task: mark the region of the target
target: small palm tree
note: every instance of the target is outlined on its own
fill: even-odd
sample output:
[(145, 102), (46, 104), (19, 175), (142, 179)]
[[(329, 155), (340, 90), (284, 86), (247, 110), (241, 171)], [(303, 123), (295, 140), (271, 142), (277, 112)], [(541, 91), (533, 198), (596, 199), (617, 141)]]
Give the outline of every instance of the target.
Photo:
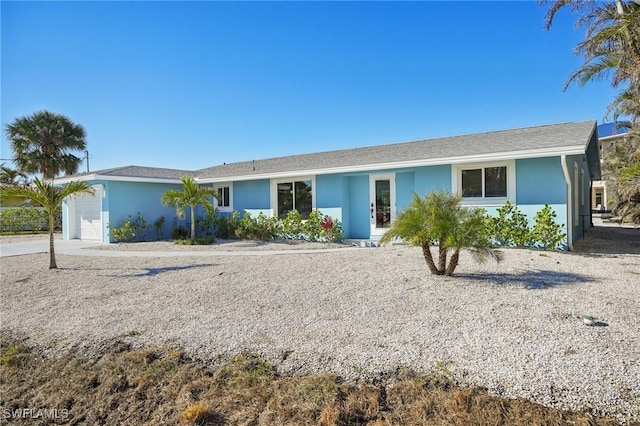
[[(409, 207), (399, 213), (398, 217), (392, 222), (391, 227), (382, 237), (381, 242), (388, 242), (396, 238), (421, 246), (425, 260), (432, 274), (439, 275), (452, 275), (458, 264), (461, 250), (465, 249), (470, 251), (476, 261), (483, 262), (489, 258), (493, 258), (498, 262), (502, 260), (502, 253), (492, 248), (485, 230), (487, 223), (482, 210), (467, 208), (460, 206), (461, 197), (447, 192), (438, 192), (432, 191), (423, 197), (414, 193), (413, 199)], [(435, 261), (430, 248), (430, 243), (436, 243), (438, 247), (438, 262)], [(447, 259), (449, 250), (453, 252), (447, 265)]]
[(0, 183), (12, 186), (17, 185), (19, 184), (18, 178), (25, 180), (27, 179), (27, 175), (17, 170), (10, 168), (12, 167), (5, 166), (5, 162), (0, 165)]
[(210, 196), (217, 199), (217, 192), (215, 189), (201, 186), (199, 186), (191, 176), (184, 176), (180, 178), (183, 185), (183, 190), (169, 189), (162, 196), (162, 203), (176, 209), (178, 217), (182, 219), (185, 217), (185, 208), (190, 207), (191, 227), (191, 239), (195, 241), (195, 209), (197, 205), (201, 205), (209, 212), (213, 212), (213, 206), (210, 200)]
[(17, 118), (6, 127), (6, 136), (10, 142), (15, 155), (14, 161), (20, 172), (29, 173), (42, 173), (42, 179), (53, 180), (59, 173), (71, 174), (76, 173), (83, 159), (73, 155), (74, 151), (86, 149), (85, 131), (82, 126), (74, 123), (66, 116), (45, 111), (39, 111), (31, 115)]
[(31, 187), (8, 187), (1, 190), (2, 197), (19, 197), (29, 199), (43, 207), (48, 214), (49, 230), (49, 252), (50, 256), (49, 269), (56, 269), (57, 267), (55, 256), (54, 241), (54, 235), (55, 219), (56, 213), (61, 206), (63, 199), (76, 194), (85, 193), (93, 194), (94, 190), (88, 186), (85, 182), (71, 182), (61, 187), (57, 187), (50, 183), (36, 178)]

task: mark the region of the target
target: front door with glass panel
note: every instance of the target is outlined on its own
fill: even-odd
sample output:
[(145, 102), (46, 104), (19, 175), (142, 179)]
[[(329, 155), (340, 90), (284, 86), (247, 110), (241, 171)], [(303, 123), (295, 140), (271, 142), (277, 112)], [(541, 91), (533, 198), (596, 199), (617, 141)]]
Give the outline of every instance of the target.
[(388, 175), (372, 175), (370, 178), (370, 205), (369, 207), (371, 231), (371, 237), (380, 236), (386, 232), (389, 228), (392, 220), (395, 216), (396, 211), (395, 188), (395, 175), (390, 174)]

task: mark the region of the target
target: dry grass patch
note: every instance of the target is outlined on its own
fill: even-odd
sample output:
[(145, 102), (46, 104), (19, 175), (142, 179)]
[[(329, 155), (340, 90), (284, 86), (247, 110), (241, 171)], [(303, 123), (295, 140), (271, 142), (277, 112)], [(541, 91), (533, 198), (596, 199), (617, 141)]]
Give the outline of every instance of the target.
[(567, 412), (545, 407), (526, 401), (493, 397), (483, 389), (457, 388), (444, 364), (436, 366), (431, 374), (421, 375), (408, 370), (398, 371), (389, 386), (376, 385), (365, 381), (347, 382), (332, 374), (324, 374), (294, 377), (280, 377), (270, 363), (255, 354), (243, 354), (216, 368), (208, 367), (173, 348), (153, 347), (134, 349), (118, 340), (105, 343), (99, 354), (88, 357), (69, 352), (59, 357), (46, 357), (39, 354), (39, 348), (30, 348), (22, 341), (3, 337), (1, 341), (0, 386), (0, 406), (10, 411), (22, 408), (67, 410), (69, 417), (62, 419), (10, 419), (13, 424), (44, 424), (149, 425), (170, 424), (193, 425), (442, 425), (547, 425), (564, 424), (587, 425), (615, 425), (616, 421), (584, 413)]

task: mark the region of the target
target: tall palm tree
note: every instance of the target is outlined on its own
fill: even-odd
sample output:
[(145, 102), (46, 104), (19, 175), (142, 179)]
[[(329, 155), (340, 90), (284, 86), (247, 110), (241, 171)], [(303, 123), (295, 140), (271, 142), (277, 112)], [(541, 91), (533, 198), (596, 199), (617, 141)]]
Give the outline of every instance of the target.
[[(613, 112), (615, 117), (622, 114), (631, 116), (633, 122), (640, 116), (640, 111), (637, 107), (637, 100), (640, 95), (640, 0), (629, 1), (617, 0), (610, 2), (587, 0), (553, 0), (545, 16), (545, 29), (550, 28), (557, 13), (565, 7), (581, 15), (575, 24), (586, 29), (585, 38), (574, 50), (585, 59), (582, 66), (569, 77), (565, 89), (572, 83), (582, 86), (591, 81), (609, 78), (614, 88), (623, 87), (623, 94), (615, 99), (609, 107), (608, 113)], [(542, 0), (543, 5), (549, 1)]]
[(52, 180), (60, 173), (71, 174), (76, 173), (82, 161), (80, 157), (73, 155), (75, 151), (86, 149), (85, 130), (81, 125), (73, 123), (68, 117), (43, 110), (30, 115), (17, 118), (6, 127), (6, 135), (11, 144), (14, 154), (14, 162), (20, 171), (26, 173), (41, 173), (43, 179)]
[(185, 211), (186, 207), (190, 208), (191, 227), (190, 231), (191, 239), (195, 241), (196, 235), (195, 228), (195, 210), (197, 205), (201, 205), (209, 212), (213, 211), (213, 206), (210, 200), (211, 197), (218, 198), (217, 191), (212, 188), (199, 186), (191, 176), (184, 176), (180, 178), (183, 185), (183, 190), (169, 189), (162, 196), (162, 203), (171, 207), (177, 209), (177, 214), (181, 219), (185, 217)]
[(49, 269), (56, 269), (57, 265), (55, 257), (54, 237), (55, 217), (58, 210), (64, 198), (72, 196), (76, 194), (85, 193), (93, 194), (94, 190), (88, 186), (85, 182), (70, 182), (61, 187), (56, 187), (52, 183), (35, 178), (32, 187), (8, 187), (1, 190), (2, 197), (19, 197), (29, 199), (43, 207), (48, 214), (49, 230), (49, 252), (50, 256)]
[[(420, 246), (431, 273), (435, 275), (452, 275), (458, 264), (461, 250), (469, 250), (476, 261), (483, 262), (492, 257), (498, 262), (502, 260), (502, 253), (491, 246), (488, 236), (485, 231), (487, 223), (482, 210), (467, 208), (460, 206), (461, 197), (447, 192), (439, 192), (431, 191), (426, 196), (422, 197), (414, 193), (413, 199), (409, 207), (399, 213), (398, 217), (392, 222), (391, 227), (382, 237), (381, 242), (389, 242), (395, 238)], [(431, 243), (438, 244), (438, 262), (435, 261), (430, 248)], [(452, 251), (451, 257), (447, 265), (448, 251)]]

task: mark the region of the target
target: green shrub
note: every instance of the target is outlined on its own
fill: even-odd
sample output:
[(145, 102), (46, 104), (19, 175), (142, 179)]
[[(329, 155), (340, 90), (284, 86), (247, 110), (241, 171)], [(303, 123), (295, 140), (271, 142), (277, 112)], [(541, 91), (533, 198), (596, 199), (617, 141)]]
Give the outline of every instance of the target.
[(130, 214), (123, 220), (119, 227), (114, 227), (108, 226), (115, 241), (118, 242), (130, 242), (135, 240), (142, 241), (148, 241), (148, 234), (151, 228), (151, 224), (144, 218), (142, 214), (138, 211), (134, 220)]
[(261, 212), (255, 219), (251, 217), (250, 213), (245, 212), (244, 216), (238, 221), (238, 225), (236, 230), (236, 234), (239, 238), (255, 240), (268, 241), (276, 238), (279, 232), (278, 227), (277, 218), (268, 218)]
[(174, 240), (179, 240), (188, 238), (189, 234), (187, 227), (178, 224), (174, 220), (174, 223), (171, 230), (171, 238)]
[(295, 209), (288, 212), (287, 216), (281, 221), (281, 230), (280, 237), (284, 239), (303, 239), (305, 231), (303, 226), (302, 215)]
[[(17, 207), (5, 210), (0, 213), (0, 228), (1, 232), (16, 233), (26, 231), (37, 233), (44, 230), (48, 230), (48, 218), (46, 210), (32, 207)], [(56, 214), (56, 226), (61, 220), (60, 214)]]
[(128, 215), (122, 222), (119, 227), (111, 227), (109, 224), (108, 226), (115, 241), (118, 242), (127, 242), (135, 240), (136, 235), (133, 230), (133, 226), (132, 222), (131, 215)]
[(151, 228), (151, 224), (144, 218), (142, 214), (138, 211), (135, 219), (133, 220), (132, 227), (134, 234), (138, 236), (138, 240), (144, 241), (148, 241), (148, 234)]
[(154, 223), (154, 225), (156, 240), (160, 240), (163, 238), (164, 234), (165, 217), (161, 215), (161, 217), (157, 219)]
[(240, 213), (234, 210), (230, 216), (216, 215), (215, 228), (215, 234), (217, 238), (226, 239), (232, 238), (236, 238), (236, 229), (238, 228), (238, 224), (240, 220)]
[(212, 235), (208, 235), (206, 236), (205, 236), (194, 239), (187, 238), (183, 239), (177, 239), (175, 240), (175, 244), (180, 245), (209, 245), (213, 243), (215, 239)]
[(546, 204), (541, 210), (537, 212), (534, 219), (535, 223), (532, 232), (532, 236), (534, 241), (534, 245), (545, 250), (551, 250), (555, 249), (563, 242), (566, 237), (566, 234), (562, 232), (563, 225), (558, 224), (555, 220), (557, 216), (555, 211), (553, 211), (550, 205)]
[(490, 218), (489, 226), (489, 230), (491, 236), (498, 245), (507, 246), (525, 247), (532, 245), (532, 237), (527, 218), (521, 211), (508, 200), (503, 206), (497, 209), (498, 216)]
[(196, 227), (199, 228), (200, 233), (204, 235), (214, 235), (217, 221), (218, 209), (205, 209), (205, 216), (198, 216), (196, 219)]

